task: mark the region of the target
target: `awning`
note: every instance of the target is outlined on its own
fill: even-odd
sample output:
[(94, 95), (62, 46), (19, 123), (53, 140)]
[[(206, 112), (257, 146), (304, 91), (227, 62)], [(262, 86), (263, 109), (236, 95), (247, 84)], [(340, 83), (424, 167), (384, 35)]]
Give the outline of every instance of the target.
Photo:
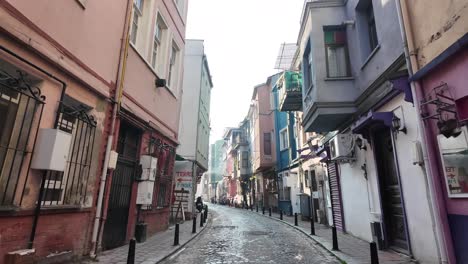
[(390, 128), (392, 127), (392, 121), (394, 116), (394, 112), (374, 112), (370, 111), (367, 115), (362, 117), (353, 124), (351, 128), (352, 128), (352, 132), (356, 134), (361, 134), (364, 138), (369, 139), (368, 131), (368, 127), (373, 124), (380, 123)]
[(409, 80), (407, 76), (402, 76), (404, 77), (396, 78), (398, 79), (389, 80), (392, 84), (394, 89), (404, 93), (405, 95), (404, 101), (405, 99), (405, 101), (413, 103), (413, 97)]

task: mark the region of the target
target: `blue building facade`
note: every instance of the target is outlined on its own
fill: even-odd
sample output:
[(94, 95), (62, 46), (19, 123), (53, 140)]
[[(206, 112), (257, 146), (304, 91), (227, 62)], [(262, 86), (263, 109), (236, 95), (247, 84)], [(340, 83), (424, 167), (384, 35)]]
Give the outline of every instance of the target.
[(296, 161), (297, 157), (297, 149), (295, 137), (295, 117), (294, 112), (281, 112), (279, 109), (279, 103), (280, 101), (277, 82), (281, 74), (278, 74), (272, 77), (272, 99), (274, 115), (274, 119), (276, 148), (276, 172), (278, 179), (278, 209), (288, 213), (292, 212), (291, 197), (290, 189), (284, 187), (283, 183), (288, 180), (283, 178), (289, 176), (289, 170), (297, 165)]

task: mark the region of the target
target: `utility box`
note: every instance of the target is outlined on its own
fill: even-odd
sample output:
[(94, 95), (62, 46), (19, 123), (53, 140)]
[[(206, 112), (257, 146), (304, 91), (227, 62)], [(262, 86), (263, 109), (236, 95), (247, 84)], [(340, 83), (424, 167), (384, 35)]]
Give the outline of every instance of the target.
[(147, 155), (142, 155), (140, 158), (141, 174), (139, 179), (137, 180), (146, 181), (155, 181), (157, 168), (157, 158)]
[(154, 183), (153, 181), (143, 181), (138, 183), (138, 188), (137, 199), (136, 204), (143, 205), (148, 205), (152, 204), (153, 195)]
[(34, 154), (31, 165), (32, 169), (44, 170), (63, 171), (65, 170), (66, 164), (70, 150), (70, 147), (72, 135), (69, 133), (56, 129), (49, 129), (43, 128), (38, 131), (38, 135)]

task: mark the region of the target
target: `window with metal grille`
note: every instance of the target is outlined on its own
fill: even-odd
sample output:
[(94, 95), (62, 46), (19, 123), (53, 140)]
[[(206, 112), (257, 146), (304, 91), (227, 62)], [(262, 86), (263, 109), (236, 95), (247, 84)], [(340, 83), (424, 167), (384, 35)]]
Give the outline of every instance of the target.
[(351, 75), (347, 45), (346, 28), (334, 26), (324, 27), (325, 48), (326, 56), (327, 77), (332, 78), (346, 77), (350, 77)]
[(4, 62), (0, 62), (0, 66), (5, 66), (5, 69), (0, 69), (0, 155), (0, 206), (16, 206), (21, 205), (29, 175), (28, 169), (31, 159), (31, 149), (34, 149), (35, 142), (34, 137), (38, 131), (44, 105), (45, 101), (45, 97), (41, 95), (41, 91), (36, 85), (41, 81), (28, 76), (27, 74)]
[(45, 187), (42, 202), (44, 206), (62, 205), (91, 206), (91, 197), (89, 181), (94, 172), (91, 171), (93, 150), (95, 137), (96, 123), (93, 117), (87, 114), (91, 108), (81, 103), (66, 95), (59, 110), (59, 116), (56, 128), (72, 134), (72, 139), (66, 167), (63, 172), (53, 171), (47, 171), (45, 177)]

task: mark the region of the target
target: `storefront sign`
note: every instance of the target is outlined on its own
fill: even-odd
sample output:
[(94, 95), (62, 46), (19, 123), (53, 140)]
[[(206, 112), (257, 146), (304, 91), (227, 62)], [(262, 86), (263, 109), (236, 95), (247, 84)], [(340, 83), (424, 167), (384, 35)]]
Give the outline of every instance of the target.
[(188, 195), (188, 211), (191, 212), (191, 206), (193, 203), (193, 163), (189, 161), (176, 161), (175, 164), (175, 190), (185, 190), (189, 192)]

